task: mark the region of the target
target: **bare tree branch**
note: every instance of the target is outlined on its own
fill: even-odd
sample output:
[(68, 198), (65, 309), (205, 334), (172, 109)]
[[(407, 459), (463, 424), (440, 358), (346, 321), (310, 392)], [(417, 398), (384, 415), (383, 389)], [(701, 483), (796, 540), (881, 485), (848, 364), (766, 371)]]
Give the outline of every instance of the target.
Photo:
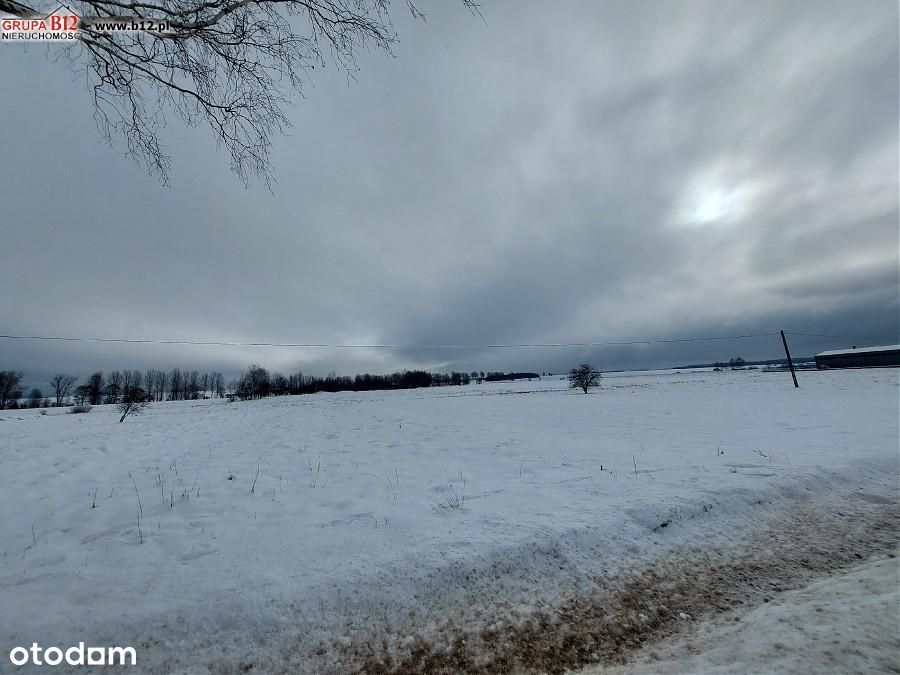
[[(274, 137), (284, 133), (292, 125), (283, 110), (293, 94), (301, 95), (310, 71), (331, 63), (352, 75), (358, 69), (356, 57), (359, 50), (379, 49), (390, 55), (398, 37), (389, 16), (390, 0), (154, 0), (72, 0), (68, 5), (82, 17), (79, 43), (68, 48), (68, 58), (73, 66), (86, 69), (98, 127), (107, 142), (123, 136), (128, 154), (167, 185), (172, 164), (158, 135), (172, 112), (188, 126), (207, 126), (230, 157), (231, 170), (246, 184), (256, 178), (269, 187), (275, 178), (269, 155)], [(169, 31), (104, 32), (102, 22), (124, 17), (169, 22)], [(0, 11), (24, 17), (40, 16), (42, 12), (14, 0), (0, 0)], [(406, 4), (415, 19), (426, 18), (410, 0)], [(477, 14), (477, 0), (459, 0)], [(48, 12), (56, 8), (52, 0), (47, 0)]]

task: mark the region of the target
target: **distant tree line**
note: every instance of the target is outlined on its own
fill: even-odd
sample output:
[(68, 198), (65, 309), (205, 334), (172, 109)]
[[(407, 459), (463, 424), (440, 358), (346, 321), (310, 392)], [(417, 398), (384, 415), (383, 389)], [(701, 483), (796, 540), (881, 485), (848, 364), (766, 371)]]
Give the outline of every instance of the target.
[(722, 369), (726, 368), (737, 369), (743, 368), (748, 364), (741, 356), (737, 356), (730, 359), (728, 363), (720, 361), (715, 362), (711, 365), (715, 368)]
[(453, 372), (449, 373), (431, 373), (419, 370), (397, 372), (387, 375), (361, 374), (353, 377), (336, 375), (332, 373), (325, 377), (304, 375), (301, 371), (287, 376), (277, 372), (269, 373), (264, 367), (254, 364), (235, 381), (232, 388), (235, 396), (244, 400), (274, 396), (307, 394), (320, 392), (363, 391), (402, 389), (409, 389), (436, 386), (468, 385), (478, 373)]
[(119, 404), (136, 401), (151, 402), (189, 400), (230, 395), (244, 400), (273, 396), (306, 394), (320, 392), (365, 391), (420, 388), (424, 387), (469, 385), (472, 381), (487, 382), (522, 379), (540, 379), (539, 373), (529, 372), (473, 371), (469, 372), (431, 373), (421, 370), (409, 370), (386, 375), (362, 374), (351, 377), (332, 374), (323, 377), (307, 375), (297, 372), (286, 376), (279, 372), (271, 372), (254, 363), (227, 387), (222, 373), (174, 368), (170, 371), (156, 369), (138, 370), (115, 370), (105, 374), (101, 371), (94, 372), (82, 384), (75, 386), (79, 378), (65, 373), (56, 373), (49, 382), (52, 400), (37, 388), (32, 389), (24, 402), (21, 384), (22, 373), (14, 371), (0, 371), (0, 408), (64, 406), (73, 400), (76, 405)]
[(512, 372), (508, 373), (498, 372), (490, 372), (481, 379), (488, 382), (499, 381), (504, 381), (522, 379), (540, 379), (540, 374), (532, 372)]
[(195, 400), (202, 398), (217, 397), (221, 398), (225, 396), (224, 376), (218, 372), (204, 372), (175, 368), (168, 372), (157, 369), (112, 371), (104, 378), (103, 371), (98, 371), (89, 376), (87, 382), (73, 389), (73, 397), (77, 404), (116, 404), (126, 400), (166, 401)]
[(397, 372), (387, 375), (359, 374), (353, 377), (330, 374), (324, 377), (305, 375), (299, 372), (286, 376), (277, 372), (271, 373), (255, 363), (231, 384), (235, 397), (245, 400), (272, 396), (308, 394), (319, 392), (359, 391), (406, 389), (439, 386), (455, 386), (468, 385), (473, 381), (479, 382), (524, 379), (540, 379), (540, 374), (532, 372), (517, 372), (505, 373), (498, 371), (486, 373), (482, 371), (439, 373), (416, 370)]
[(83, 384), (75, 387), (78, 377), (63, 373), (56, 373), (49, 381), (50, 390), (55, 400), (45, 397), (41, 389), (33, 388), (29, 393), (27, 399), (23, 404), (22, 373), (15, 371), (0, 371), (0, 409), (24, 407), (46, 407), (67, 405), (71, 397), (77, 405), (120, 404), (125, 401), (195, 400), (200, 398), (217, 397), (222, 398), (226, 395), (224, 376), (218, 372), (187, 371), (176, 368), (170, 371), (154, 369), (140, 370), (116, 370), (105, 375), (101, 370), (91, 374)]

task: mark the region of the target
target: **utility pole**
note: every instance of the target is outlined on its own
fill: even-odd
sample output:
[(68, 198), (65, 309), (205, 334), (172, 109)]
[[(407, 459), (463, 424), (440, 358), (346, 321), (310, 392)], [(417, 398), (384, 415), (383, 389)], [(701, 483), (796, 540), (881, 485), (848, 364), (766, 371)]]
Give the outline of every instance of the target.
[(780, 333), (788, 363), (790, 369), (794, 384), (795, 388), (799, 388), (799, 386), (796, 375), (790, 352), (788, 346), (784, 331), (782, 329)]

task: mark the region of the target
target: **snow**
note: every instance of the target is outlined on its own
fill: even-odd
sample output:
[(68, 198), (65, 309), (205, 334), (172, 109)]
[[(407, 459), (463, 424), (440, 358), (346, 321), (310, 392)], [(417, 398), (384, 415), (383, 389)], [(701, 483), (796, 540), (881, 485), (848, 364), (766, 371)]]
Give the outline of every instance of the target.
[(367, 635), (388, 634), (393, 650), (410, 650), (421, 633), (439, 640), (446, 619), (477, 625), (517, 621), (592, 587), (593, 581), (655, 559), (666, 549), (698, 541), (725, 550), (747, 542), (760, 510), (786, 511), (813, 490), (821, 497), (863, 488), (872, 499), (896, 499), (898, 371), (816, 371), (804, 375), (798, 391), (784, 374), (758, 371), (617, 374), (587, 395), (569, 390), (559, 378), (407, 391), (324, 394), (229, 403), (218, 400), (153, 404), (143, 415), (119, 422), (115, 408), (101, 405), (84, 415), (18, 410), (0, 414), (0, 660), (16, 645), (134, 645), (142, 672), (232, 672), (254, 663), (254, 672), (342, 670), (341, 658)]
[(896, 672), (900, 660), (900, 568), (895, 554), (891, 557), (879, 557), (795, 591), (787, 591), (774, 600), (744, 614), (732, 612), (694, 627), (684, 636), (643, 650), (625, 667), (589, 667), (580, 672), (586, 675), (693, 673), (778, 673), (782, 674)]
[(893, 345), (889, 345), (848, 349), (832, 350), (824, 351), (814, 355), (816, 356), (849, 355), (876, 352), (895, 351), (900, 350), (900, 344)]

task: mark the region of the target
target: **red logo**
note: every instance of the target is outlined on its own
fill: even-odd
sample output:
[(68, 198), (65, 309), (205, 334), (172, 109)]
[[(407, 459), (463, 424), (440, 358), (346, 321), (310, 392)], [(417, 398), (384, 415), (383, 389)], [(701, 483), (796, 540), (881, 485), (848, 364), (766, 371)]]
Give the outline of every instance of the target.
[(62, 5), (53, 12), (43, 17), (26, 18), (6, 16), (0, 20), (0, 40), (11, 40), (44, 41), (74, 39), (79, 27), (80, 18), (74, 11)]

